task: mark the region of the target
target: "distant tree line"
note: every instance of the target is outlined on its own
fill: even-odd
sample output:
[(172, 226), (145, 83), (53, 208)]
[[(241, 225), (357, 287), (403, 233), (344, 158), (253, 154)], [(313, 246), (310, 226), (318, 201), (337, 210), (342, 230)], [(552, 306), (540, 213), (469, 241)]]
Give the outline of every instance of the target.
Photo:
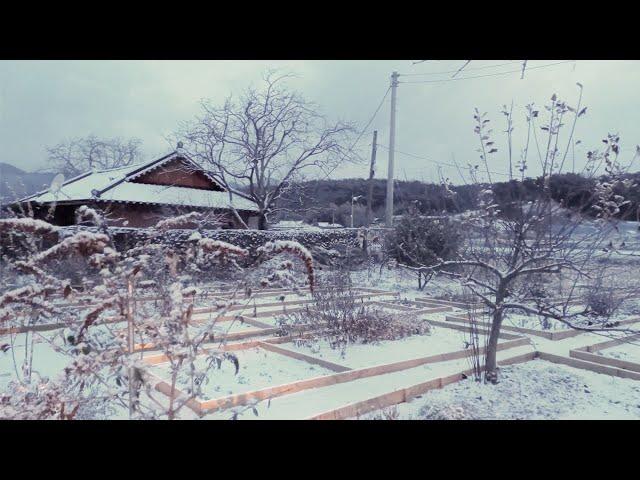
[[(351, 199), (358, 197), (354, 202), (354, 227), (366, 224), (366, 201), (368, 182), (364, 179), (339, 179), (335, 180), (313, 180), (300, 183), (287, 190), (279, 202), (280, 218), (304, 220), (309, 223), (330, 222), (350, 225)], [(481, 184), (450, 186), (454, 196), (442, 185), (417, 181), (396, 181), (394, 196), (395, 215), (402, 215), (415, 210), (424, 215), (452, 214), (475, 209), (478, 190), (488, 186)], [(587, 214), (595, 214), (589, 201), (597, 181), (607, 178), (590, 178), (574, 173), (554, 174), (549, 180), (550, 197), (570, 209), (578, 209)], [(517, 211), (517, 203), (538, 200), (543, 187), (542, 178), (528, 178), (523, 181), (498, 182), (493, 185), (494, 198), (503, 216), (508, 216)], [(618, 193), (630, 202), (621, 208), (620, 217), (636, 221), (640, 206), (640, 173), (625, 175), (633, 180), (632, 187), (618, 186)], [(384, 215), (386, 192), (386, 180), (375, 179), (373, 189), (372, 209), (374, 218), (382, 219)]]

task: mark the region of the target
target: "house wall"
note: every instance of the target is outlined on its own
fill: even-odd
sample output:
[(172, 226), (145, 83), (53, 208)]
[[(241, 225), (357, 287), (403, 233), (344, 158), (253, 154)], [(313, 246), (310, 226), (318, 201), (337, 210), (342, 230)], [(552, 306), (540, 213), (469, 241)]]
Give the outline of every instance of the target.
[[(217, 217), (221, 214), (223, 222), (222, 228), (237, 228), (237, 223), (230, 212), (221, 210), (198, 208), (185, 208), (155, 205), (139, 204), (129, 204), (116, 203), (108, 205), (107, 210), (111, 219), (110, 224), (116, 226), (123, 226), (135, 228), (145, 228), (154, 226), (161, 220), (196, 211), (204, 213), (211, 213)], [(213, 229), (220, 228), (217, 223), (212, 223), (208, 225), (206, 223), (203, 227)], [(182, 228), (196, 228), (195, 224), (191, 225), (186, 225)]]
[[(40, 205), (31, 203), (31, 208), (33, 211), (33, 217), (36, 219), (43, 220), (52, 224), (60, 226), (76, 225), (75, 216), (75, 211), (80, 205), (74, 205), (58, 204), (53, 209), (48, 205)], [(29, 215), (29, 208), (26, 201), (23, 205), (23, 210), (16, 206), (12, 207), (12, 210), (19, 216), (25, 214)]]
[[(113, 226), (137, 228), (146, 228), (154, 226), (161, 220), (196, 211), (204, 213), (208, 212), (224, 222), (221, 226), (217, 223), (204, 224), (204, 229), (232, 229), (241, 228), (240, 224), (229, 211), (203, 208), (185, 208), (144, 204), (111, 203), (101, 202), (83, 202), (76, 204), (57, 204), (51, 215), (48, 205), (34, 206), (34, 217), (59, 226), (76, 225), (75, 212), (79, 206), (84, 205), (106, 213), (109, 225)], [(251, 212), (239, 211), (240, 215), (246, 223), (250, 222)], [(196, 228), (195, 224), (185, 226), (182, 228)]]
[(200, 171), (195, 171), (187, 166), (178, 159), (176, 159), (155, 170), (130, 181), (134, 183), (156, 184), (159, 185), (176, 186), (217, 191), (225, 191)]

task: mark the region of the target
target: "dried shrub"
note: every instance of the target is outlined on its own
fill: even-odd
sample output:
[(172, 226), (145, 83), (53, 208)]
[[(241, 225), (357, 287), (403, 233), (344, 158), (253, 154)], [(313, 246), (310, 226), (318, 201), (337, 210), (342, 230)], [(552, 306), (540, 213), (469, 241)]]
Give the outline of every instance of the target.
[(171, 229), (185, 228), (191, 226), (192, 224), (200, 222), (204, 217), (203, 213), (197, 212), (190, 212), (190, 213), (183, 215), (162, 220), (156, 223), (155, 228), (160, 231), (165, 231)]
[(420, 410), (419, 414), (421, 419), (434, 420), (466, 420), (471, 419), (463, 407), (458, 405), (449, 405), (439, 408), (425, 407)]
[(602, 317), (608, 319), (612, 317), (618, 310), (624, 301), (624, 299), (616, 295), (613, 289), (603, 287), (599, 285), (587, 291), (586, 298), (586, 302), (589, 313), (596, 317)]
[(411, 335), (428, 333), (430, 329), (428, 322), (419, 319), (412, 312), (392, 313), (377, 305), (366, 305), (356, 294), (352, 287), (350, 278), (345, 271), (331, 276), (332, 282), (313, 292), (313, 305), (303, 311), (293, 312), (280, 318), (281, 335), (290, 335), (296, 332), (304, 334), (304, 341), (325, 339), (333, 349), (344, 349), (348, 344), (359, 343), (365, 344), (388, 340), (397, 340)]
[(57, 231), (59, 228), (41, 220), (30, 218), (9, 218), (0, 220), (0, 233), (16, 232), (40, 235)]
[(382, 409), (381, 411), (375, 414), (371, 418), (371, 420), (400, 420), (400, 414), (395, 404), (394, 406)]

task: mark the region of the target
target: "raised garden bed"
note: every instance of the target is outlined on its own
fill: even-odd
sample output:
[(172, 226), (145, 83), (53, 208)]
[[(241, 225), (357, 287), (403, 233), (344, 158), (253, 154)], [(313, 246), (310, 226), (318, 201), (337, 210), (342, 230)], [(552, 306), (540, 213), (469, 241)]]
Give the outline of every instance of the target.
[[(203, 393), (201, 400), (205, 401), (215, 398), (238, 394), (271, 386), (293, 382), (304, 379), (333, 373), (333, 371), (319, 365), (296, 359), (260, 348), (252, 348), (235, 352), (239, 362), (239, 373), (235, 375), (235, 367), (229, 362), (223, 362), (220, 369), (214, 368), (209, 370), (207, 378), (203, 383)], [(150, 368), (151, 372), (168, 383), (171, 373), (168, 364), (159, 364)], [(187, 376), (179, 375), (176, 387), (183, 392), (187, 393), (190, 387)], [(203, 368), (206, 361), (204, 357), (198, 360), (197, 368)]]
[(468, 379), (447, 386), (441, 390), (432, 390), (408, 403), (403, 403), (385, 411), (377, 410), (359, 418), (363, 419), (375, 419), (396, 418), (401, 420), (444, 419), (498, 419), (503, 420), (528, 419), (640, 419), (640, 413), (640, 383), (555, 364), (540, 360), (534, 360), (501, 369), (501, 381), (496, 386)]
[(640, 380), (640, 334), (638, 334), (610, 340), (579, 348), (570, 351), (570, 357), (616, 369), (622, 369), (623, 371), (636, 372), (636, 375), (629, 375), (633, 377), (637, 376)]
[(414, 335), (402, 339), (363, 344), (359, 343), (349, 344), (342, 348), (332, 348), (328, 340), (304, 340), (280, 345), (291, 350), (352, 368), (359, 368), (381, 364), (401, 361), (419, 357), (466, 349), (468, 334), (464, 332), (443, 328), (435, 327), (430, 335)]
[(631, 363), (640, 364), (640, 346), (637, 342), (633, 344), (623, 344), (600, 351), (599, 353), (605, 357), (625, 361)]
[[(585, 333), (585, 330), (567, 328), (564, 323), (550, 319), (549, 322), (552, 322), (552, 328), (548, 329), (544, 329), (541, 323), (529, 322), (530, 327), (517, 326), (513, 315), (504, 320), (501, 330), (520, 333), (544, 338), (554, 341), (558, 341)], [(446, 315), (446, 321), (465, 325), (469, 323), (468, 314), (459, 314), (455, 315)], [(616, 321), (616, 325), (624, 325), (636, 323), (640, 320), (637, 318), (630, 318), (625, 320)], [(478, 319), (479, 325), (485, 327), (490, 324), (481, 315)], [(535, 317), (528, 317), (531, 321)], [(564, 328), (559, 328), (560, 325), (564, 325)], [(588, 324), (584, 328), (589, 329)]]
[[(276, 385), (270, 381), (271, 385), (251, 391), (244, 391), (210, 399), (195, 399), (188, 403), (189, 407), (199, 415), (247, 404), (253, 402), (290, 394), (313, 388), (316, 388), (409, 369), (424, 365), (458, 359), (463, 359), (470, 355), (470, 351), (466, 349), (433, 354), (425, 356), (353, 369), (327, 360), (285, 347), (279, 339), (273, 339), (260, 342), (246, 342), (246, 348), (260, 347), (273, 353), (320, 368), (331, 371), (332, 373)], [(499, 343), (499, 350), (525, 346), (529, 341), (525, 338), (517, 338)], [(171, 388), (167, 381), (160, 378), (156, 375), (156, 390), (160, 391), (167, 395), (171, 395)], [(152, 357), (146, 357), (147, 362), (154, 366), (155, 371), (163, 365)], [(234, 350), (243, 350), (243, 345), (234, 345)], [(183, 393), (174, 391), (173, 395), (182, 395)]]

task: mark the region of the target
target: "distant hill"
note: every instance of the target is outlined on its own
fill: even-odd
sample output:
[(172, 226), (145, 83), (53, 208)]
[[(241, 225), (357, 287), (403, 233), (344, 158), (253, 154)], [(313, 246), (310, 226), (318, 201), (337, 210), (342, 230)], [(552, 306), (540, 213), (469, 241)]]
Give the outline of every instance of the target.
[(42, 190), (48, 188), (55, 174), (51, 173), (46, 173), (26, 172), (19, 168), (9, 164), (0, 162), (0, 203), (4, 203)]
[[(367, 179), (333, 179), (301, 182), (286, 192), (279, 201), (279, 206), (287, 219), (304, 219), (310, 221), (338, 222), (344, 224), (350, 220), (352, 195), (358, 198), (355, 203), (354, 214), (356, 227), (358, 222), (359, 211), (365, 209), (368, 186)], [(477, 208), (476, 197), (478, 189), (486, 187), (479, 185), (459, 185), (451, 187), (456, 197), (449, 195), (441, 185), (416, 181), (396, 181), (394, 191), (394, 214), (399, 215), (415, 208), (424, 214), (454, 213)], [(591, 206), (595, 180), (571, 173), (552, 175), (549, 186), (552, 198), (557, 201), (563, 201), (566, 206), (572, 209), (579, 209), (586, 213), (593, 214)], [(493, 184), (494, 198), (501, 212), (508, 216), (520, 202), (535, 201), (539, 196), (542, 182), (540, 178), (528, 178), (523, 181), (498, 182)], [(615, 192), (631, 202), (620, 210), (625, 216), (640, 217), (640, 172), (625, 175), (634, 182), (628, 187), (617, 186)], [(373, 186), (373, 216), (380, 218), (384, 216), (386, 189), (386, 180), (376, 179)]]

